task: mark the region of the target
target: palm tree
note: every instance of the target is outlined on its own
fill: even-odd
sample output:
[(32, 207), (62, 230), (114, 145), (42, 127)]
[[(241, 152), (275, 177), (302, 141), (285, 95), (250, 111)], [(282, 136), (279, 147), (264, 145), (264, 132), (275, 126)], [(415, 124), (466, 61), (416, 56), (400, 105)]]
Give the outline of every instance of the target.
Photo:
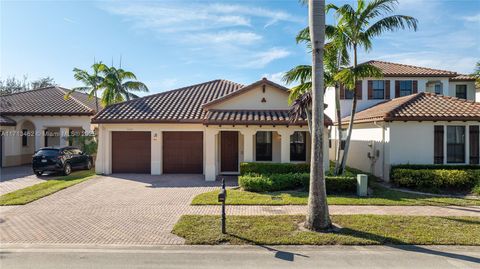
[(323, 150), (324, 108), (324, 72), (323, 63), (325, 32), (325, 0), (309, 0), (308, 6), (309, 10), (309, 26), (311, 30), (310, 37), (312, 49), (312, 76), (311, 80), (312, 84), (312, 123), (311, 127), (312, 145), (308, 207), (307, 218), (306, 217), (305, 227), (310, 230), (319, 231), (331, 229), (331, 221), (329, 215), (326, 193), (323, 162)]
[[(371, 39), (387, 31), (394, 31), (400, 29), (410, 28), (416, 31), (418, 21), (413, 17), (402, 15), (394, 15), (384, 16), (393, 11), (398, 3), (398, 0), (374, 0), (368, 3), (364, 0), (357, 0), (357, 5), (356, 9), (349, 4), (345, 4), (339, 7), (333, 4), (327, 5), (327, 12), (333, 9), (338, 20), (338, 26), (342, 28), (345, 35), (345, 39), (347, 47), (353, 50), (353, 67), (343, 70), (344, 72), (336, 76), (337, 80), (347, 79), (349, 83), (344, 83), (347, 89), (354, 89), (357, 79), (362, 78), (360, 74), (367, 74), (368, 70), (375, 72), (378, 71), (367, 67), (358, 68), (357, 53), (359, 48), (364, 48), (367, 52), (372, 46)], [(349, 124), (345, 146), (340, 169), (342, 173), (345, 169), (350, 143), (354, 119), (357, 103), (357, 97), (354, 93), (353, 98)]]
[[(344, 43), (344, 36), (340, 28), (328, 24), (325, 28), (326, 36), (330, 40), (325, 44), (324, 55), (324, 83), (325, 89), (332, 86), (335, 87), (336, 117), (337, 122), (341, 122), (340, 100), (339, 91), (340, 82), (334, 79), (335, 75), (339, 72), (341, 67), (349, 65), (349, 57), (348, 52)], [(300, 84), (290, 89), (289, 104), (293, 106), (290, 113), (293, 121), (306, 117), (311, 133), (311, 71), (312, 69), (310, 65), (299, 65), (286, 72), (283, 79), (288, 85), (294, 82), (299, 82)], [(305, 27), (297, 36), (296, 39), (297, 43), (306, 43), (307, 47), (311, 48), (309, 28)], [(339, 151), (336, 156), (336, 172), (339, 165), (340, 146), (338, 146)], [(338, 144), (341, 141), (337, 140)]]
[[(104, 81), (102, 85), (104, 89), (102, 96), (102, 102), (104, 106), (109, 105), (127, 100), (127, 101), (133, 98), (139, 98), (131, 91), (140, 92), (147, 92), (149, 91), (147, 87), (144, 83), (138, 81), (134, 73), (125, 70), (121, 68), (117, 68), (113, 67), (107, 67), (103, 72), (105, 76)], [(128, 79), (131, 80), (124, 81)]]
[(475, 84), (476, 88), (480, 88), (480, 62), (479, 60), (476, 64), (475, 70), (473, 74), (472, 74), (475, 79), (476, 79)]
[(73, 69), (74, 74), (74, 78), (78, 81), (82, 82), (85, 85), (82, 87), (76, 87), (66, 94), (65, 97), (67, 100), (71, 94), (76, 91), (88, 92), (89, 98), (95, 97), (96, 112), (99, 112), (99, 107), (97, 93), (100, 88), (102, 83), (103, 83), (104, 79), (100, 74), (107, 68), (103, 63), (99, 62), (93, 64), (92, 67), (93, 73), (89, 75), (88, 71), (77, 68)]

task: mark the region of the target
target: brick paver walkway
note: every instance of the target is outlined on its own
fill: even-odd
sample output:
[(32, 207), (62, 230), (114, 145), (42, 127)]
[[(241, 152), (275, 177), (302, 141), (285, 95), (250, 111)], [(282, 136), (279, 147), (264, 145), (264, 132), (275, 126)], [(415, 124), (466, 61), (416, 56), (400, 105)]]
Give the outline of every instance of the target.
[(33, 173), (30, 165), (26, 166), (20, 166), (14, 167), (0, 168), (0, 195), (14, 191), (20, 189), (43, 182), (44, 182), (46, 178), (41, 179), (32, 174)]
[[(161, 176), (139, 175), (116, 175), (114, 176), (100, 176), (56, 193), (23, 206), (9, 207), (5, 210), (0, 210), (0, 242), (4, 244), (88, 244), (150, 245), (173, 244), (183, 244), (184, 240), (170, 233), (180, 216), (186, 214), (220, 214), (220, 206), (189, 206), (190, 202), (197, 194), (220, 188), (218, 182), (204, 182), (202, 176), (188, 175), (168, 175)], [(415, 207), (365, 206), (330, 206), (330, 214), (385, 214), (453, 216), (457, 215), (480, 216), (480, 207)], [(305, 206), (227, 206), (227, 214), (244, 215), (303, 214), (306, 210)]]
[[(380, 215), (399, 215), (422, 216), (473, 216), (480, 217), (480, 206), (461, 207), (459, 206), (444, 206), (440, 207), (434, 206), (359, 206), (337, 205), (329, 205), (329, 213), (333, 215), (369, 214)], [(289, 206), (226, 206), (226, 213), (230, 215), (270, 215), (285, 214), (290, 215), (305, 214), (307, 207), (302, 205), (293, 205)], [(220, 206), (191, 206), (189, 209), (188, 214), (199, 215), (205, 215), (220, 214)]]

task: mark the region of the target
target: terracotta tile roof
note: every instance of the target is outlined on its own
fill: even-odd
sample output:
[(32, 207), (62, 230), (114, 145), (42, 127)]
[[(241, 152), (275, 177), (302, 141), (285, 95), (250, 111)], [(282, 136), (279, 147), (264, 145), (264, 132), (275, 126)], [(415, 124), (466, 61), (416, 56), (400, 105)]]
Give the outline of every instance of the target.
[(428, 68), (415, 66), (395, 63), (387, 62), (383, 61), (372, 60), (362, 64), (367, 64), (372, 65), (380, 69), (386, 77), (452, 77), (457, 76), (457, 72)]
[(458, 75), (458, 76), (450, 78), (450, 81), (474, 81), (476, 80), (475, 77), (474, 77), (470, 75)]
[(225, 80), (215, 80), (182, 88), (152, 95), (116, 104), (109, 106), (96, 115), (92, 120), (93, 123), (109, 123), (124, 122), (141, 123), (170, 122), (199, 123), (203, 122), (206, 112), (202, 107), (203, 104), (227, 95), (244, 87), (244, 85)]
[[(354, 122), (357, 123), (379, 121), (452, 121), (456, 120), (465, 121), (480, 121), (480, 103), (448, 96), (438, 95), (431, 93), (425, 93), (423, 92), (397, 98), (383, 102), (356, 113)], [(342, 119), (343, 125), (347, 123), (350, 117), (346, 117)]]
[(53, 86), (55, 87), (47, 87), (34, 90), (5, 95), (0, 98), (0, 112), (4, 115), (95, 115), (95, 102), (93, 99), (89, 99), (87, 95), (83, 93), (74, 93), (66, 101), (64, 97), (69, 90), (64, 88)]
[[(293, 123), (291, 121), (289, 114), (289, 110), (218, 110), (212, 109), (208, 111), (203, 124), (211, 124), (220, 125), (218, 124), (232, 125), (236, 124), (241, 125), (255, 124), (282, 125), (306, 125), (307, 123), (306, 119), (302, 119)], [(325, 115), (325, 125), (331, 125), (332, 123), (331, 119)]]
[(14, 126), (16, 125), (16, 121), (5, 116), (0, 115), (0, 126)]

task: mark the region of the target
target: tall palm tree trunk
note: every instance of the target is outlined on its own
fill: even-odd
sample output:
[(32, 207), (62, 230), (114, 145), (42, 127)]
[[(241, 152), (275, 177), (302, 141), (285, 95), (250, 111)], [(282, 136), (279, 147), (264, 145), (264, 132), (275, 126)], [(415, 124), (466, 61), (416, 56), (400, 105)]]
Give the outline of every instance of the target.
[(97, 93), (97, 89), (95, 89), (94, 92), (95, 99), (96, 109), (96, 113), (100, 112), (99, 111), (98, 98)]
[(341, 148), (341, 117), (340, 96), (340, 89), (337, 82), (336, 82), (335, 87), (335, 92), (336, 120), (338, 124), (336, 129), (337, 133), (336, 147), (335, 166), (335, 172), (334, 170), (335, 175), (336, 175), (340, 174)]
[[(356, 111), (357, 104), (356, 83), (356, 78), (354, 78), (354, 91), (351, 111), (347, 133), (346, 141), (345, 142), (345, 146), (342, 159), (340, 173), (343, 174), (345, 170), (346, 164), (348, 157), (349, 149), (351, 138), (353, 128), (353, 124)], [(356, 68), (357, 66), (357, 45), (355, 44), (353, 45), (354, 55), (354, 63), (353, 67)]]
[(325, 0), (309, 0), (309, 17), (310, 37), (312, 45), (312, 132), (312, 146), (310, 176), (310, 181), (308, 205), (308, 211), (305, 226), (309, 230), (320, 231), (330, 229), (331, 225), (326, 197), (326, 191), (324, 175), (323, 158), (323, 139), (324, 117), (324, 80), (323, 59), (325, 35)]

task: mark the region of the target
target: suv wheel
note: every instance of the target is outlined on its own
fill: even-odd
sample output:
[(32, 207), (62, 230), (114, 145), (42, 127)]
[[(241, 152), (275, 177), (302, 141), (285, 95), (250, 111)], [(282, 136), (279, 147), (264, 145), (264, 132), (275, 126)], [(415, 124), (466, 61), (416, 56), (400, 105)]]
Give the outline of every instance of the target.
[(41, 177), (43, 173), (42, 171), (36, 171), (35, 174), (37, 177)]
[(71, 172), (71, 165), (68, 163), (66, 163), (64, 167), (63, 174), (65, 175), (69, 175)]
[(92, 168), (92, 164), (90, 160), (87, 161), (86, 169), (89, 170)]

